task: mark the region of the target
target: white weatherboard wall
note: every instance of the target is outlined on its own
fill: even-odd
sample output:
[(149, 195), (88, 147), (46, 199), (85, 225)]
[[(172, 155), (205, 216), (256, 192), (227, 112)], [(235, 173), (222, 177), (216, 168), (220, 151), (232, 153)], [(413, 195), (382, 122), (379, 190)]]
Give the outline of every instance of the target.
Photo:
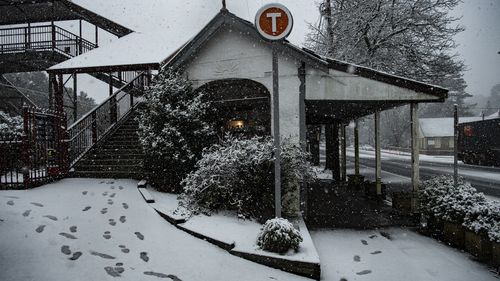
[[(227, 79), (249, 79), (260, 83), (267, 88), (270, 94), (272, 107), (272, 50), (269, 45), (246, 34), (230, 30), (222, 30), (204, 45), (193, 61), (186, 68), (185, 73), (195, 87), (199, 87), (211, 81)], [(298, 77), (298, 70), (300, 63), (296, 60), (281, 53), (279, 57), (280, 93), (280, 133), (282, 138), (290, 138), (299, 141), (299, 91), (300, 81)]]
[(439, 99), (435, 96), (418, 92), (378, 81), (343, 72), (331, 69), (328, 74), (317, 69), (307, 68), (306, 77), (306, 99), (313, 100), (347, 100), (370, 101), (379, 101), (383, 100), (390, 101), (408, 101), (431, 100)]

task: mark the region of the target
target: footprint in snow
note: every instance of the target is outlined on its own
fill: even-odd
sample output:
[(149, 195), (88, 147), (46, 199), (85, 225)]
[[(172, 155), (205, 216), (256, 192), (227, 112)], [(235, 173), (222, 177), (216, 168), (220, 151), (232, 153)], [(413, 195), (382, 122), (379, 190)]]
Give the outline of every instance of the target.
[(130, 251), (131, 250), (125, 247), (127, 246), (123, 245), (119, 245), (119, 248), (121, 248), (121, 251), (124, 253), (129, 253)]
[(373, 255), (376, 255), (382, 253), (382, 251), (375, 251), (370, 253)]
[(91, 208), (91, 206), (87, 206), (81, 211), (85, 211), (83, 212), (90, 210)]
[(144, 262), (148, 262), (149, 260), (149, 258), (147, 252), (142, 252), (140, 253), (140, 257)]
[(378, 236), (374, 234), (374, 235), (369, 236), (370, 239), (373, 239), (377, 237)]
[(114, 203), (112, 199), (108, 199), (108, 202), (106, 202), (110, 205), (114, 205), (112, 204)]
[(25, 213), (24, 211), (22, 215), (25, 217), (28, 217), (30, 215), (31, 211), (32, 210), (26, 210)]
[(368, 245), (368, 242), (365, 240), (361, 240), (361, 243), (364, 245)]
[(134, 234), (136, 235), (138, 239), (143, 240), (144, 240), (144, 235), (143, 235), (139, 232), (135, 232)]
[(107, 240), (111, 239), (111, 235), (109, 231), (105, 231), (103, 235), (103, 237)]
[(100, 214), (106, 214), (108, 209), (107, 208), (103, 208), (100, 212), (102, 213)]
[(121, 273), (125, 272), (123, 267), (111, 267), (109, 266), (104, 268), (107, 274), (113, 277), (121, 277)]
[(361, 260), (360, 256), (359, 255), (355, 255), (353, 258), (354, 261), (356, 262), (360, 262)]
[(122, 203), (122, 205), (124, 209), (128, 209), (129, 207), (127, 203)]
[(77, 226), (72, 226), (68, 229), (70, 229), (70, 232), (75, 233), (77, 232)]
[(34, 230), (38, 233), (42, 233), (43, 232), (46, 225), (41, 225), (39, 226)]
[(355, 273), (358, 275), (364, 275), (372, 273), (372, 271), (370, 270), (364, 270), (360, 272)]
[(87, 195), (88, 191), (83, 191), (82, 193), (83, 195)]
[(73, 253), (72, 257), (69, 258), (69, 259), (74, 261), (75, 260), (79, 259), (82, 255), (82, 252), (78, 252), (80, 251)]
[(63, 232), (62, 232), (58, 234), (66, 238), (71, 239), (77, 239), (77, 237), (71, 234)]
[(113, 193), (108, 197), (113, 198), (114, 198), (116, 194), (117, 193)]
[(116, 221), (113, 219), (109, 219), (109, 223), (111, 226), (115, 226), (116, 225)]
[(169, 275), (162, 273), (155, 272), (151, 271), (147, 271), (143, 273), (145, 274), (145, 275), (158, 277), (159, 278), (169, 278), (174, 281), (183, 281), (175, 275), (169, 274)]
[(119, 219), (119, 220), (121, 223), (125, 223), (126, 221), (126, 216), (121, 216)]
[(11, 200), (7, 202), (7, 205), (13, 206), (14, 205), (14, 201)]
[(71, 255), (71, 251), (69, 246), (67, 245), (63, 245), (61, 248), (61, 252), (66, 255)]
[(107, 196), (108, 194), (108, 192), (106, 191), (102, 193), (102, 196)]
[(119, 186), (119, 190), (123, 190), (125, 188), (123, 186)]
[(96, 256), (106, 259), (115, 259), (115, 257), (105, 254), (94, 251), (91, 251), (90, 254)]
[(59, 219), (57, 217), (50, 215), (45, 215), (44, 217), (54, 221), (57, 221)]
[(31, 202), (32, 205), (39, 207), (44, 207), (44, 205), (40, 203), (35, 202)]
[(115, 186), (111, 186), (110, 189), (113, 190), (115, 189)]

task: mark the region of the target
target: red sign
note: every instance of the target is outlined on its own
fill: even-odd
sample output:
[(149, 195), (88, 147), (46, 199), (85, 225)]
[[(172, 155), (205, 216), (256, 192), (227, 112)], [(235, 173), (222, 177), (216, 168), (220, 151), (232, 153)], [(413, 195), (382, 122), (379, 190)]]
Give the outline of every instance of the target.
[(263, 38), (270, 40), (279, 40), (284, 38), (288, 36), (292, 30), (293, 24), (293, 19), (291, 14), (289, 10), (284, 6), (280, 4), (268, 4), (263, 7), (257, 12), (255, 20), (255, 24), (258, 31)]

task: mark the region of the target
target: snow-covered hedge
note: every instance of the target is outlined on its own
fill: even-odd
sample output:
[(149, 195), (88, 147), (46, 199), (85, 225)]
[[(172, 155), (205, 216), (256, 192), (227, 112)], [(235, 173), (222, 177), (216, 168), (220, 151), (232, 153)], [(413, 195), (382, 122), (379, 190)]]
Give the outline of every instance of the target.
[(420, 198), (421, 211), (428, 217), (433, 217), (445, 221), (461, 224), (468, 229), (476, 233), (489, 236), (490, 240), (500, 243), (500, 203), (496, 201), (487, 201), (483, 193), (478, 193), (476, 189), (466, 182), (460, 177), (457, 188), (454, 187), (453, 177), (447, 176), (440, 176), (421, 183)]
[(483, 194), (478, 192), (468, 183), (461, 178), (460, 177), (456, 189), (454, 185), (453, 177), (447, 176), (438, 176), (421, 183), (420, 192), (420, 204), (421, 210), (426, 216), (461, 224), (469, 211), (479, 205), (484, 204), (486, 200)]
[[(228, 135), (220, 144), (216, 144), (204, 151), (202, 159), (197, 163), (197, 169), (188, 175), (182, 182), (184, 189), (183, 198), (191, 210), (198, 212), (208, 212), (222, 210), (236, 210), (239, 215), (256, 218), (260, 221), (264, 221), (274, 215), (274, 166), (273, 145), (272, 138), (256, 137), (248, 139), (241, 139)], [(298, 206), (298, 183), (313, 180), (313, 172), (312, 168), (307, 160), (308, 154), (302, 151), (299, 146), (286, 141), (282, 146), (282, 180), (283, 210), (285, 214), (295, 212), (299, 210), (290, 210), (291, 206)]]
[(20, 116), (11, 116), (3, 111), (0, 111), (0, 136), (3, 137), (19, 137), (22, 135), (23, 131), (23, 118)]
[(299, 245), (303, 240), (303, 239), (300, 233), (288, 220), (281, 218), (275, 218), (267, 221), (263, 226), (257, 238), (257, 246), (266, 251), (274, 252), (278, 253), (283, 254), (291, 250), (298, 251)]
[(496, 201), (491, 201), (480, 204), (471, 209), (466, 216), (463, 224), (466, 228), (479, 234), (489, 236), (490, 240), (500, 243), (500, 203)]
[(155, 79), (152, 85), (147, 89), (143, 105), (140, 109), (140, 114), (137, 119), (139, 123), (139, 137), (146, 156), (145, 161), (145, 167), (150, 173), (150, 179), (156, 188), (165, 191), (180, 191), (180, 182), (186, 175), (194, 169), (196, 163), (200, 158), (204, 148), (211, 145), (216, 139), (213, 125), (210, 121), (213, 117), (213, 109), (208, 102), (203, 101), (203, 93), (193, 90), (191, 83), (179, 74), (165, 69)]

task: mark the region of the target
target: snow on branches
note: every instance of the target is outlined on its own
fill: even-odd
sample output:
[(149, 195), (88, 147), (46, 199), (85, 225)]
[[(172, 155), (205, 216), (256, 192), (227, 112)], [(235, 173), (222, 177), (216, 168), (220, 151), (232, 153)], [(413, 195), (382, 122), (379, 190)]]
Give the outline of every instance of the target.
[[(221, 144), (217, 144), (204, 151), (202, 159), (197, 163), (197, 169), (188, 175), (183, 181), (184, 191), (183, 198), (191, 210), (206, 212), (222, 210), (236, 210), (240, 216), (257, 218), (260, 222), (274, 215), (274, 162), (273, 143), (271, 138), (257, 137), (246, 139), (239, 139), (228, 134)], [(313, 180), (313, 171), (307, 160), (308, 154), (302, 151), (299, 146), (286, 141), (282, 145), (282, 171), (283, 209), (284, 213), (293, 213), (298, 212), (292, 206), (298, 205), (298, 183)]]
[(177, 73), (169, 70), (164, 70), (156, 78), (152, 86), (148, 88), (145, 95), (144, 104), (137, 119), (139, 123), (139, 137), (146, 156), (146, 168), (151, 171), (151, 181), (161, 190), (178, 191), (179, 183), (194, 167), (201, 155), (203, 148), (213, 143), (215, 135), (212, 125), (209, 120), (213, 109), (208, 102), (203, 100), (203, 93), (194, 90), (190, 82)]
[(3, 111), (0, 111), (0, 136), (7, 137), (19, 137), (22, 135), (23, 131), (23, 118), (20, 116), (12, 116), (8, 114)]
[(298, 230), (294, 228), (293, 224), (287, 220), (282, 218), (275, 218), (267, 221), (266, 222), (261, 229), (261, 231), (258, 235), (257, 240), (257, 246), (266, 251), (275, 252), (281, 254), (283, 254), (290, 250), (298, 251), (299, 245), (303, 240), (302, 236)]

